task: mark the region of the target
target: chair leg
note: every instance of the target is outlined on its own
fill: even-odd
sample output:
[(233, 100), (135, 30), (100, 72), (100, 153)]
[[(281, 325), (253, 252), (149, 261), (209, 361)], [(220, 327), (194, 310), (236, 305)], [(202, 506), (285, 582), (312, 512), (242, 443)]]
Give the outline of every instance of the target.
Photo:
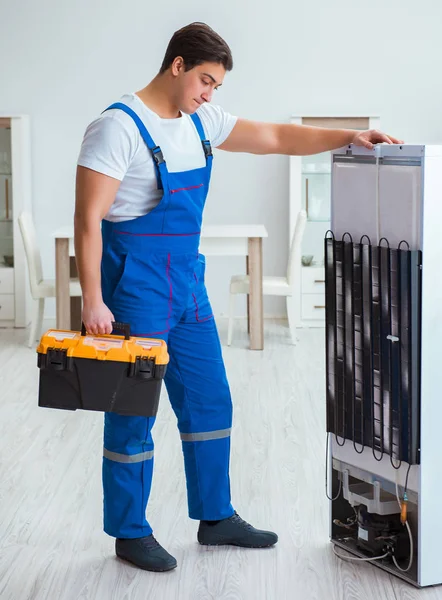
[(232, 341), (233, 333), (234, 316), (235, 306), (235, 295), (231, 293), (230, 292), (229, 309), (228, 328), (227, 345), (230, 346)]
[(297, 341), (296, 332), (296, 326), (295, 309), (294, 300), (293, 296), (287, 296), (286, 299), (287, 310), (288, 322), (291, 336), (293, 345), (296, 345)]
[(43, 322), (44, 316), (45, 300), (44, 298), (40, 298), (38, 302), (38, 317), (37, 322), (36, 337), (34, 340), (35, 342), (35, 339), (39, 340), (42, 333)]
[(38, 317), (39, 304), (39, 300), (33, 300), (32, 313), (32, 318), (31, 322), (29, 338), (28, 342), (28, 346), (31, 347), (33, 346), (36, 338), (36, 334)]
[(31, 347), (35, 344), (36, 340), (40, 338), (44, 313), (44, 304), (45, 302), (44, 297), (33, 301), (32, 318), (28, 343), (28, 346)]

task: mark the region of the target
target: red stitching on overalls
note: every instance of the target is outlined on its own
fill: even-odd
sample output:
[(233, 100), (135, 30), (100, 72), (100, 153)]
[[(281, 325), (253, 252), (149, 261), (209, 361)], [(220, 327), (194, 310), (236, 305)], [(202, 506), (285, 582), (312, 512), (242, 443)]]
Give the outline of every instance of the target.
[(182, 191), (184, 191), (196, 189), (203, 187), (205, 185), (202, 183), (197, 185), (186, 187), (184, 187), (176, 189), (170, 190), (170, 193), (173, 194)]
[(192, 294), (196, 309), (195, 311), (196, 319), (197, 322), (203, 322), (212, 318), (213, 317), (213, 313), (207, 317), (205, 317), (201, 319), (199, 317), (199, 309), (197, 301), (195, 294)]
[(198, 235), (202, 232), (199, 231), (197, 232), (178, 234), (149, 234), (135, 233), (123, 231), (117, 231), (114, 233), (122, 235), (140, 236), (145, 237), (159, 237), (180, 236), (189, 236)]

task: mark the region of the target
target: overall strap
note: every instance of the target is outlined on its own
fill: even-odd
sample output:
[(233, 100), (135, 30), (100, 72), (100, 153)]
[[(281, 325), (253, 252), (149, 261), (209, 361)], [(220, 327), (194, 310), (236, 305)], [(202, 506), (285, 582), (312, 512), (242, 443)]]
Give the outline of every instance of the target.
[(160, 189), (163, 188), (162, 182), (167, 175), (166, 163), (160, 147), (156, 145), (144, 124), (138, 115), (129, 107), (123, 103), (118, 102), (113, 104), (107, 108), (103, 112), (113, 109), (117, 109), (121, 110), (131, 117), (135, 123), (139, 131), (142, 138), (151, 152), (156, 168), (158, 185)]
[(206, 159), (206, 163), (209, 163), (213, 157), (211, 145), (210, 141), (206, 138), (202, 124), (199, 116), (198, 116), (196, 112), (190, 115), (193, 122), (196, 128), (202, 143), (203, 148)]

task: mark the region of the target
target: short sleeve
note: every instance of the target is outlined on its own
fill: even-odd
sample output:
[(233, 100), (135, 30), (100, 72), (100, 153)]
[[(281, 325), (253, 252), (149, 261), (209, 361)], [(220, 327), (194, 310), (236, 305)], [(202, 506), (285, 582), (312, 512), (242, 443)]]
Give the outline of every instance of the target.
[(119, 116), (108, 114), (100, 117), (92, 122), (87, 128), (82, 143), (78, 160), (78, 165), (83, 166), (117, 179), (121, 181), (124, 177), (135, 154), (137, 141), (132, 126)]
[(213, 147), (219, 146), (227, 139), (234, 127), (238, 118), (225, 111), (219, 106), (208, 103), (204, 103), (198, 110), (197, 113), (201, 120), (205, 132)]

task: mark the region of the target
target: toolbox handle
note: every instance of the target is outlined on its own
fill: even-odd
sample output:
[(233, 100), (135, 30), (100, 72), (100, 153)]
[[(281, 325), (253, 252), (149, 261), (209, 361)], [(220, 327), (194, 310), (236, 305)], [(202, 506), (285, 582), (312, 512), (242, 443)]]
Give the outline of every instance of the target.
[[(130, 338), (130, 324), (128, 323), (124, 323), (120, 322), (112, 321), (112, 325), (114, 330), (120, 331), (124, 334), (125, 340), (129, 340)], [(85, 326), (83, 322), (82, 323), (81, 334), (82, 336), (86, 336), (87, 334)]]

